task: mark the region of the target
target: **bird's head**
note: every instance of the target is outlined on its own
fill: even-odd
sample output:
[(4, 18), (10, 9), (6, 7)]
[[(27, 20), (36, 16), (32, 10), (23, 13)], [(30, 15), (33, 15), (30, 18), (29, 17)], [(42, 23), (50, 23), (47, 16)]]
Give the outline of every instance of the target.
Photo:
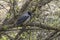
[(27, 14), (31, 16), (33, 14), (31, 12), (27, 12), (29, 13)]

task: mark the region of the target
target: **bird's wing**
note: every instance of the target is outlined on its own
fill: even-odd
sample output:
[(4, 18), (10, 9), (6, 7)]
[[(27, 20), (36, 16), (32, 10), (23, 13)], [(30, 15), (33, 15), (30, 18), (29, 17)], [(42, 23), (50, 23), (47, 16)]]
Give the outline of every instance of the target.
[(16, 24), (19, 25), (21, 24), (28, 19), (29, 16), (25, 16), (21, 17), (18, 19)]

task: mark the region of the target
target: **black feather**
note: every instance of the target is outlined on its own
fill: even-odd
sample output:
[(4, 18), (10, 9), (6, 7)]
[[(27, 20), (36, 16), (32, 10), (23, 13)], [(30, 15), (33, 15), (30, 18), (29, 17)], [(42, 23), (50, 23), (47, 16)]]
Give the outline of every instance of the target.
[(30, 12), (27, 13), (31, 16), (33, 14)]

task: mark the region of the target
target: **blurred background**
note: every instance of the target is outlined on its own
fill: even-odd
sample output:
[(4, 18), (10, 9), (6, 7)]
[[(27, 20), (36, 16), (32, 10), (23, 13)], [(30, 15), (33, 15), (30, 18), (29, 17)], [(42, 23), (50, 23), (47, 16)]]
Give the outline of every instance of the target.
[[(0, 40), (60, 40), (60, 0), (0, 0)], [(17, 18), (18, 20), (20, 16), (26, 12), (28, 11), (30, 12), (34, 15), (30, 18), (32, 19), (25, 25), (19, 26), (17, 25), (16, 27), (16, 24), (15, 24), (17, 20)]]

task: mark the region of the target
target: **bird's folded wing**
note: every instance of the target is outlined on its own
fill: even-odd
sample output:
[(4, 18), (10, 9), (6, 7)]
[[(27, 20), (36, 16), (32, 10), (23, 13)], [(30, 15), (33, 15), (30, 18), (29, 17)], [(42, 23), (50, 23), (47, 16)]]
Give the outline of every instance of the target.
[(16, 24), (19, 25), (23, 24), (28, 18), (30, 16), (22, 16), (24, 17), (20, 17), (17, 21)]

